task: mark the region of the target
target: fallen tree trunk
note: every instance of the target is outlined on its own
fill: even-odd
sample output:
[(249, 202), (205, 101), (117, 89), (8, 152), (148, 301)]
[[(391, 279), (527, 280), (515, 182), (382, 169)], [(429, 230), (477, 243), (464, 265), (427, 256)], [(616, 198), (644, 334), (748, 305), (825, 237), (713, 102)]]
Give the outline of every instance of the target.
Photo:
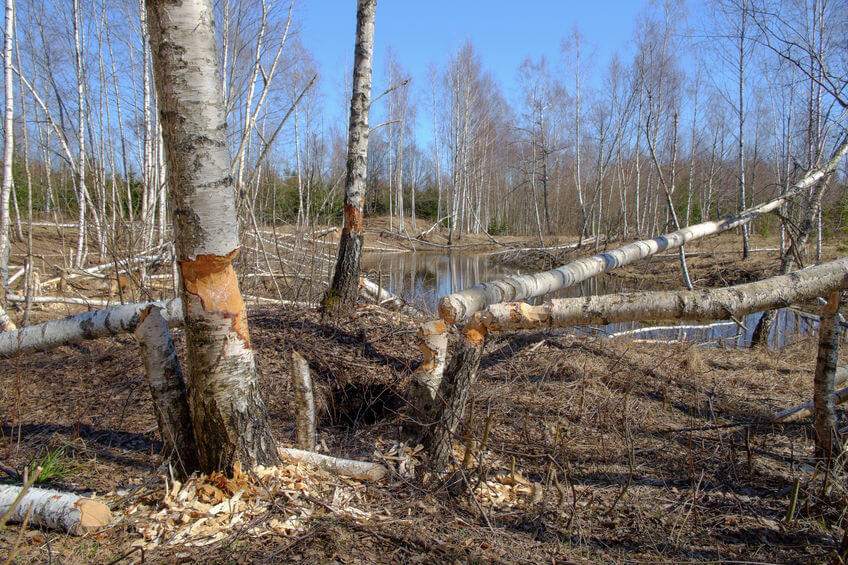
[(636, 292), (580, 298), (556, 299), (538, 306), (532, 306), (522, 302), (495, 304), (483, 312), (476, 313), (473, 319), (487, 330), (498, 331), (613, 323), (653, 319), (712, 320), (744, 315), (763, 310), (786, 307), (793, 303), (825, 295), (837, 289), (848, 288), (848, 257), (761, 281), (719, 289), (691, 291)]
[(346, 476), (360, 480), (377, 481), (384, 477), (388, 471), (386, 467), (377, 463), (353, 460), (334, 457), (313, 452), (290, 448), (279, 448), (280, 454), (284, 457), (296, 462), (300, 462), (315, 466), (331, 473)]
[(761, 281), (720, 289), (695, 291), (638, 292), (581, 298), (558, 299), (539, 306), (532, 306), (521, 302), (490, 305), (485, 311), (475, 313), (465, 328), (459, 350), (450, 363), (439, 385), (435, 400), (430, 403), (432, 419), (425, 431), (424, 441), (435, 470), (443, 469), (450, 455), (451, 442), (461, 421), (469, 391), (477, 376), (484, 339), (489, 331), (515, 330), (611, 323), (652, 319), (711, 320), (743, 315), (757, 311), (788, 306), (793, 302), (811, 299), (848, 286), (848, 257), (839, 260)]
[[(807, 418), (813, 414), (814, 406), (813, 401), (784, 410), (774, 415), (771, 422), (782, 423), (795, 422)], [(834, 386), (838, 386), (848, 381), (848, 365), (837, 368)], [(833, 394), (834, 405), (838, 405), (848, 401), (848, 387), (837, 390)]]
[[(112, 523), (110, 509), (100, 502), (77, 495), (52, 490), (29, 487), (8, 520), (19, 524), (23, 521), (32, 506), (29, 523), (56, 530), (64, 531), (74, 535), (81, 535)], [(24, 487), (18, 486), (0, 485), (0, 517), (7, 511), (18, 497)]]
[(160, 306), (150, 305), (142, 311), (134, 335), (140, 347), (161, 439), (164, 445), (163, 458), (172, 460), (181, 477), (185, 477), (198, 468), (197, 452), (182, 371), (172, 337)]
[(552, 270), (533, 274), (509, 276), (499, 280), (479, 284), (463, 291), (445, 296), (439, 302), (439, 314), (442, 319), (451, 323), (460, 323), (493, 304), (522, 300), (547, 294), (573, 285), (618, 267), (627, 265), (665, 250), (678, 248), (688, 242), (745, 225), (755, 218), (780, 209), (783, 204), (806, 191), (834, 170), (848, 151), (848, 140), (846, 140), (823, 167), (811, 170), (789, 190), (779, 197), (718, 221), (710, 221), (683, 228), (671, 233), (651, 239), (634, 242), (611, 251), (575, 261)]
[[(102, 307), (116, 304), (119, 300), (110, 300), (82, 297), (50, 296), (33, 296), (28, 298), (32, 304), (72, 304), (90, 307)], [(7, 297), (8, 302), (23, 303), (27, 303), (27, 297), (10, 293)]]
[(89, 312), (12, 331), (0, 333), (0, 357), (7, 357), (17, 354), (49, 350), (67, 344), (134, 332), (142, 317), (142, 313), (147, 307), (154, 305), (162, 308), (161, 313), (169, 327), (181, 326), (183, 322), (182, 304), (181, 299), (172, 299), (167, 301), (121, 305), (106, 309)]

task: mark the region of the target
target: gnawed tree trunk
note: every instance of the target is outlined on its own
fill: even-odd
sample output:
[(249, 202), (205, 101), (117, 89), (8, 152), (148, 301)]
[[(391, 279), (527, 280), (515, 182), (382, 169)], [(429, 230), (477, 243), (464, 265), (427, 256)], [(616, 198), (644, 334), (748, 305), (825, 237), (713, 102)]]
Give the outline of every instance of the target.
[(161, 439), (164, 445), (163, 458), (172, 460), (181, 476), (186, 476), (197, 469), (197, 455), (192, 424), (187, 401), (185, 385), (176, 350), (166, 321), (161, 313), (162, 307), (151, 305), (142, 311), (139, 322), (134, 333), (141, 351)]
[(428, 454), (432, 468), (437, 471), (444, 470), (452, 454), (452, 442), (458, 427), (463, 418), (471, 387), (476, 379), (485, 340), (485, 329), (472, 322), (466, 326), (457, 351), (453, 356), (436, 393), (436, 397), (428, 414), (430, 421), (424, 431), (423, 442)]
[(176, 247), (181, 272), (183, 304), (186, 330), (189, 405), (191, 409), (200, 467), (203, 471), (231, 472), (237, 460), (249, 468), (257, 464), (272, 465), (281, 461), (267, 419), (266, 408), (259, 393), (244, 304), (232, 262), (239, 250), (238, 228), (226, 133), (226, 122), (216, 48), (211, 0), (147, 0), (147, 12), (158, 105), (167, 160), (167, 173), (174, 213)]
[(435, 469), (443, 469), (451, 453), (451, 442), (462, 416), (469, 393), (478, 371), (484, 338), (489, 331), (500, 331), (615, 323), (648, 319), (710, 320), (744, 315), (756, 311), (787, 306), (794, 302), (806, 300), (848, 287), (848, 257), (839, 260), (761, 281), (720, 289), (692, 291), (638, 292), (580, 298), (557, 299), (535, 307), (522, 302), (495, 304), (473, 315), (466, 327), (460, 349), (450, 362), (431, 408), (432, 422), (424, 440)]
[(316, 415), (311, 374), (306, 361), (297, 351), (291, 350), (289, 364), (294, 394), (296, 429), (296, 444), (297, 448), (308, 451), (314, 451), (316, 443)]
[(0, 332), (6, 332), (13, 331), (17, 329), (16, 325), (14, 323), (8, 315), (2, 305), (0, 303)]
[(819, 345), (814, 380), (814, 393), (813, 397), (814, 411), (814, 427), (816, 434), (816, 455), (822, 459), (837, 455), (841, 452), (836, 436), (836, 420), (834, 394), (839, 345), (839, 332), (835, 323), (840, 302), (840, 292), (836, 291), (829, 294), (827, 302), (822, 311), (819, 327)]
[(696, 224), (656, 238), (634, 242), (603, 254), (581, 259), (549, 271), (525, 275), (514, 275), (495, 281), (478, 284), (468, 289), (443, 297), (439, 303), (439, 313), (442, 319), (452, 323), (460, 323), (489, 305), (541, 296), (578, 283), (615, 268), (623, 266), (665, 250), (677, 248), (690, 241), (739, 227), (762, 215), (779, 209), (784, 203), (808, 190), (835, 169), (848, 150), (848, 141), (844, 141), (827, 164), (820, 168), (811, 170), (785, 194), (770, 201), (748, 209), (737, 215), (718, 220)]
[(436, 398), (437, 392), (443, 377), (446, 361), (448, 341), (448, 331), (445, 322), (441, 320), (425, 322), (419, 328), (419, 346), (425, 357), (422, 364), (413, 376), (410, 386), (410, 398), (413, 404), (420, 409), (427, 410)]
[(340, 316), (354, 307), (357, 301), (363, 242), (363, 207), (365, 190), (369, 128), (368, 119), (370, 105), (372, 62), (376, 0), (358, 0), (356, 42), (354, 58), (353, 87), (351, 102), (346, 170), (343, 227), (339, 245), (339, 251), (333, 279), (322, 306), (324, 312), (331, 315)]
[(184, 321), (181, 298), (166, 301), (149, 303), (128, 304), (76, 315), (61, 319), (27, 327), (12, 331), (0, 333), (0, 357), (10, 357), (14, 355), (45, 351), (69, 344), (134, 332), (142, 318), (142, 313), (149, 307), (153, 306), (159, 308), (159, 315), (164, 318), (169, 327), (181, 326)]
[[(73, 535), (82, 535), (111, 523), (111, 514), (109, 508), (100, 502), (74, 494), (45, 489), (30, 487), (23, 496), (9, 519), (10, 522), (22, 523), (32, 507), (29, 523), (52, 529), (64, 531)], [(0, 485), (0, 516), (4, 515), (10, 508), (21, 492), (22, 486)]]
[(383, 465), (376, 463), (339, 458), (304, 450), (288, 448), (281, 448), (281, 453), (284, 457), (296, 462), (300, 462), (317, 467), (334, 474), (346, 476), (360, 480), (377, 481), (387, 474), (388, 470)]
[(532, 306), (522, 302), (496, 304), (474, 316), (473, 321), (492, 331), (499, 331), (627, 322), (648, 319), (712, 320), (744, 315), (763, 310), (786, 307), (794, 303), (825, 295), (835, 290), (848, 287), (848, 257), (761, 281), (718, 289), (690, 291), (635, 292), (579, 298), (556, 299), (538, 306)]

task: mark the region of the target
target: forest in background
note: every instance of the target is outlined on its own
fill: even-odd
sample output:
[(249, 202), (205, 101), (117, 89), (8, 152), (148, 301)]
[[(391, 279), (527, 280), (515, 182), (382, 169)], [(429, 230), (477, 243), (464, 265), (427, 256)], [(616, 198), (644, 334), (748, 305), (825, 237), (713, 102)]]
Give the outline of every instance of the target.
[[(617, 237), (652, 236), (682, 226), (731, 213), (780, 194), (805, 171), (826, 160), (844, 132), (845, 83), (848, 76), (848, 6), (831, 0), (717, 0), (695, 7), (671, 0), (647, 3), (630, 36), (619, 43), (631, 56), (600, 60), (575, 24), (564, 28), (561, 51), (527, 59), (516, 71), (521, 94), (509, 102), (472, 41), (459, 44), (447, 60), (433, 64), (427, 76), (411, 76), (391, 49), (374, 57), (386, 59), (385, 72), (374, 91), (365, 214), (387, 216), (388, 229), (413, 236), (439, 221), (454, 241), (464, 233), (515, 234), (541, 238), (554, 234)], [(14, 187), (10, 207), (13, 239), (30, 217), (83, 225), (69, 262), (79, 267), (90, 247), (102, 256), (164, 243), (169, 223), (163, 157), (143, 3), (121, 0), (50, 2), (17, 1), (12, 47), (14, 103)], [(347, 122), (333, 117), (345, 114), (318, 88), (322, 71), (298, 33), (299, 4), (247, 0), (219, 0), (215, 13), (230, 145), (242, 224), (289, 222), (299, 226), (337, 222), (341, 215)], [(817, 223), (818, 239), (843, 232), (848, 222), (844, 164), (830, 182)], [(763, 235), (784, 234), (784, 222), (771, 217), (757, 220), (753, 228)], [(350, 91), (348, 70), (343, 77), (321, 77)], [(795, 218), (792, 208), (782, 215), (787, 222)]]

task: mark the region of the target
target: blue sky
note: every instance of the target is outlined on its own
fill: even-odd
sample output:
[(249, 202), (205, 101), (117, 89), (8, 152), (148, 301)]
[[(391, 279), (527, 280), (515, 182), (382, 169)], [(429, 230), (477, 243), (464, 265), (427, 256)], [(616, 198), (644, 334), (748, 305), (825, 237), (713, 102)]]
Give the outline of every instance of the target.
[[(480, 54), (485, 69), (493, 73), (510, 101), (514, 99), (517, 69), (525, 58), (546, 55), (552, 63), (558, 62), (560, 43), (576, 22), (589, 44), (596, 49), (594, 61), (603, 69), (613, 51), (627, 49), (632, 36), (635, 19), (643, 10), (646, 3), (641, 0), (597, 0), (593, 1), (559, 0), (488, 1), (474, 0), (379, 0), (377, 7), (375, 34), (374, 88), (375, 95), (385, 89), (383, 65), (388, 44), (392, 46), (398, 60), (413, 76), (416, 90), (426, 88), (427, 67), (433, 62), (442, 67), (450, 54), (467, 39), (471, 39)], [(320, 62), (323, 89), (331, 106), (340, 104), (342, 78), (352, 59), (356, 5), (355, 0), (312, 0), (299, 4), (302, 42)]]

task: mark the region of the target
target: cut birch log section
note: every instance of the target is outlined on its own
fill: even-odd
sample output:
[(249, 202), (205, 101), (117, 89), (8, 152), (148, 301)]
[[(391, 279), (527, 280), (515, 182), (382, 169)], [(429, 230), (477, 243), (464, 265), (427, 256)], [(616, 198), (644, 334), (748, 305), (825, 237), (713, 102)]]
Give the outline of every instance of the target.
[(299, 450), (314, 451), (316, 443), (316, 415), (311, 373), (307, 361), (297, 351), (292, 350), (289, 356), (289, 364), (294, 394), (296, 429), (296, 445)]
[(0, 333), (0, 357), (8, 357), (16, 354), (50, 350), (63, 345), (134, 332), (141, 318), (141, 313), (152, 304), (161, 308), (160, 314), (164, 317), (169, 327), (175, 327), (183, 325), (182, 299), (172, 299), (167, 301), (130, 304), (89, 312), (12, 331)]
[(761, 281), (719, 289), (690, 291), (637, 292), (579, 298), (555, 299), (538, 306), (517, 302), (490, 305), (485, 311), (474, 314), (473, 320), (487, 331), (499, 331), (614, 323), (654, 319), (712, 320), (744, 315), (759, 311), (786, 307), (796, 302), (812, 299), (848, 287), (848, 257)]
[(383, 478), (389, 471), (386, 467), (377, 463), (339, 458), (293, 448), (279, 448), (280, 454), (289, 460), (315, 466), (333, 474), (345, 476), (364, 481), (377, 481)]
[(803, 193), (833, 171), (848, 151), (848, 140), (846, 140), (823, 167), (809, 171), (803, 178), (781, 196), (732, 216), (716, 221), (711, 221), (689, 226), (656, 238), (634, 242), (605, 253), (577, 260), (552, 270), (531, 274), (509, 276), (499, 280), (479, 284), (465, 290), (442, 297), (438, 306), (440, 317), (451, 324), (465, 321), (472, 315), (493, 304), (523, 300), (544, 295), (573, 285), (613, 269), (633, 263), (662, 251), (678, 248), (688, 242), (742, 226), (763, 215), (777, 210), (788, 201)]
[[(9, 522), (22, 523), (31, 506), (32, 508), (29, 523), (55, 530), (60, 530), (75, 535), (82, 535), (107, 525), (111, 524), (111, 513), (108, 507), (100, 502), (77, 495), (52, 490), (29, 487), (10, 517)], [(0, 485), (0, 515), (4, 514), (17, 498), (23, 487), (17, 486)]]
[(162, 306), (150, 305), (142, 311), (134, 335), (138, 343), (143, 360), (161, 440), (164, 444), (163, 455), (164, 459), (173, 461), (181, 476), (185, 477), (198, 468), (197, 454), (184, 381), (178, 356), (166, 320), (161, 314)]
[[(772, 422), (777, 423), (784, 423), (795, 422), (807, 418), (813, 414), (814, 404), (812, 401), (782, 411), (776, 414), (772, 418)], [(834, 386), (839, 386), (848, 382), (848, 364), (837, 368), (834, 380)], [(838, 405), (848, 401), (848, 387), (837, 390), (833, 394), (834, 405)]]

